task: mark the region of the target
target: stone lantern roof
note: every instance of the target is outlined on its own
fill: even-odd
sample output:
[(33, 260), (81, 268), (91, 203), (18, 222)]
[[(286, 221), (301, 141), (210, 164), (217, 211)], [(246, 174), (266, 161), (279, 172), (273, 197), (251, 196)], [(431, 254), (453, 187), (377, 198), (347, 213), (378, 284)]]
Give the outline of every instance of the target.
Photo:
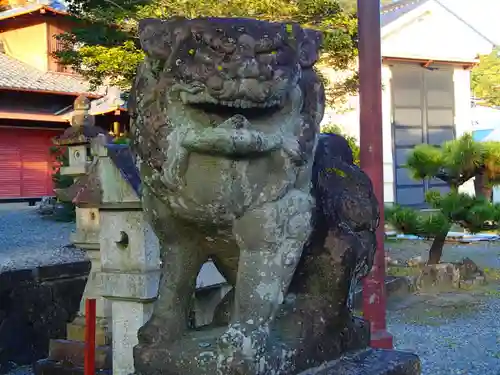
[(111, 164), (118, 172), (125, 184), (129, 185), (139, 202), (141, 195), (141, 179), (130, 148), (126, 145), (110, 143), (106, 134), (98, 135), (92, 143), (94, 154), (94, 158), (87, 170), (86, 174), (76, 179), (73, 185), (65, 189), (57, 189), (56, 193), (59, 199), (66, 201), (70, 201), (77, 205), (82, 205), (98, 207), (105, 203), (103, 198), (102, 173), (100, 167), (100, 163), (104, 163), (104, 158), (109, 158)]

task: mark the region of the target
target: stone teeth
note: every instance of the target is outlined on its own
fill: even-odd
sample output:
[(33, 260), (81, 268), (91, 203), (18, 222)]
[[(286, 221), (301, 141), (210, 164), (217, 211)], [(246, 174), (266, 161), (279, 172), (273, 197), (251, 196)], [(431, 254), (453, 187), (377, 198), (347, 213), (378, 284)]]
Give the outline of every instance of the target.
[(263, 103), (255, 103), (247, 100), (243, 100), (239, 99), (232, 101), (228, 101), (224, 100), (222, 101), (218, 101), (211, 97), (199, 96), (189, 96), (185, 94), (181, 94), (181, 98), (184, 103), (194, 103), (192, 104), (201, 103), (211, 103), (233, 108), (240, 108), (244, 109), (257, 108), (267, 108), (275, 106), (281, 103), (280, 99)]

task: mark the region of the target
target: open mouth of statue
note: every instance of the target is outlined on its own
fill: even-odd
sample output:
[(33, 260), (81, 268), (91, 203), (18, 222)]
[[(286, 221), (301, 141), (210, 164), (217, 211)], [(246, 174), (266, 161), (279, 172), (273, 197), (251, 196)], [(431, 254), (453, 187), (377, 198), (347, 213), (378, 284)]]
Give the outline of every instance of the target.
[(240, 100), (232, 102), (223, 101), (219, 103), (190, 103), (189, 106), (194, 109), (203, 112), (211, 118), (219, 118), (223, 121), (237, 115), (245, 117), (249, 122), (264, 121), (268, 119), (283, 109), (283, 108), (278, 102), (268, 105), (262, 105), (259, 103), (251, 103)]
[(181, 97), (184, 108), (181, 112), (184, 120), (179, 119), (185, 124), (193, 124), (183, 138), (182, 146), (192, 152), (214, 154), (239, 157), (266, 153), (282, 148), (284, 142), (282, 129), (287, 127), (288, 123), (296, 118), (296, 108), (301, 107), (296, 102), (301, 100), (300, 90), (286, 96), (285, 100), (279, 100), (260, 102), (238, 99), (232, 101), (216, 100), (212, 97), (204, 93), (191, 94), (185, 93)]

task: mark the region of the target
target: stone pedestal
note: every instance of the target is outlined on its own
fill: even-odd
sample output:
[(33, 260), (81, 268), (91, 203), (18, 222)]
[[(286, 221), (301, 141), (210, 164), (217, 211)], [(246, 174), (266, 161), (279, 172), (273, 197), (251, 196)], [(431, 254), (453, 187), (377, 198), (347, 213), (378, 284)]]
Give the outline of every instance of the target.
[(157, 296), (160, 277), (160, 261), (158, 240), (144, 219), (142, 210), (102, 210), (101, 215), (102, 223), (101, 240), (103, 276), (103, 294), (106, 299), (111, 302), (112, 309), (113, 353), (113, 375), (128, 375), (134, 372), (133, 347), (138, 344), (137, 332), (151, 317), (154, 302)]
[(135, 167), (127, 147), (119, 145), (107, 145), (97, 140), (92, 145), (94, 154), (98, 157), (97, 170), (101, 188), (100, 231), (99, 241), (101, 252), (102, 284), (102, 294), (111, 305), (112, 319), (113, 375), (128, 375), (134, 372), (133, 347), (138, 344), (137, 332), (151, 317), (154, 302), (157, 297), (160, 278), (160, 256), (158, 239), (147, 222), (141, 204), (134, 178)]
[(86, 250), (87, 255), (91, 262), (91, 269), (83, 297), (80, 304), (79, 316), (67, 326), (67, 340), (84, 341), (85, 323), (85, 299), (92, 298), (96, 299), (96, 315), (97, 319), (96, 332), (96, 345), (105, 345), (111, 343), (111, 327), (108, 327), (108, 320), (111, 315), (111, 308), (109, 302), (102, 297), (101, 273), (101, 260), (99, 240), (100, 224), (100, 218), (99, 207), (76, 207), (76, 231), (72, 236), (72, 241), (75, 246)]

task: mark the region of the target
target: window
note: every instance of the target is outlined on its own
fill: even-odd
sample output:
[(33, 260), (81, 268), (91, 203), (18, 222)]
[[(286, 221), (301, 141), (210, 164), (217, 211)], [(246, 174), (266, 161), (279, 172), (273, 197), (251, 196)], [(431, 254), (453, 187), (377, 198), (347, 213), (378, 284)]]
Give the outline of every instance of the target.
[(56, 72), (63, 73), (73, 73), (71, 68), (60, 63), (58, 59), (54, 54), (57, 52), (62, 51), (64, 46), (63, 42), (57, 39), (57, 36), (63, 33), (65, 31), (55, 26), (51, 25), (49, 27), (51, 37), (49, 41), (49, 70)]

